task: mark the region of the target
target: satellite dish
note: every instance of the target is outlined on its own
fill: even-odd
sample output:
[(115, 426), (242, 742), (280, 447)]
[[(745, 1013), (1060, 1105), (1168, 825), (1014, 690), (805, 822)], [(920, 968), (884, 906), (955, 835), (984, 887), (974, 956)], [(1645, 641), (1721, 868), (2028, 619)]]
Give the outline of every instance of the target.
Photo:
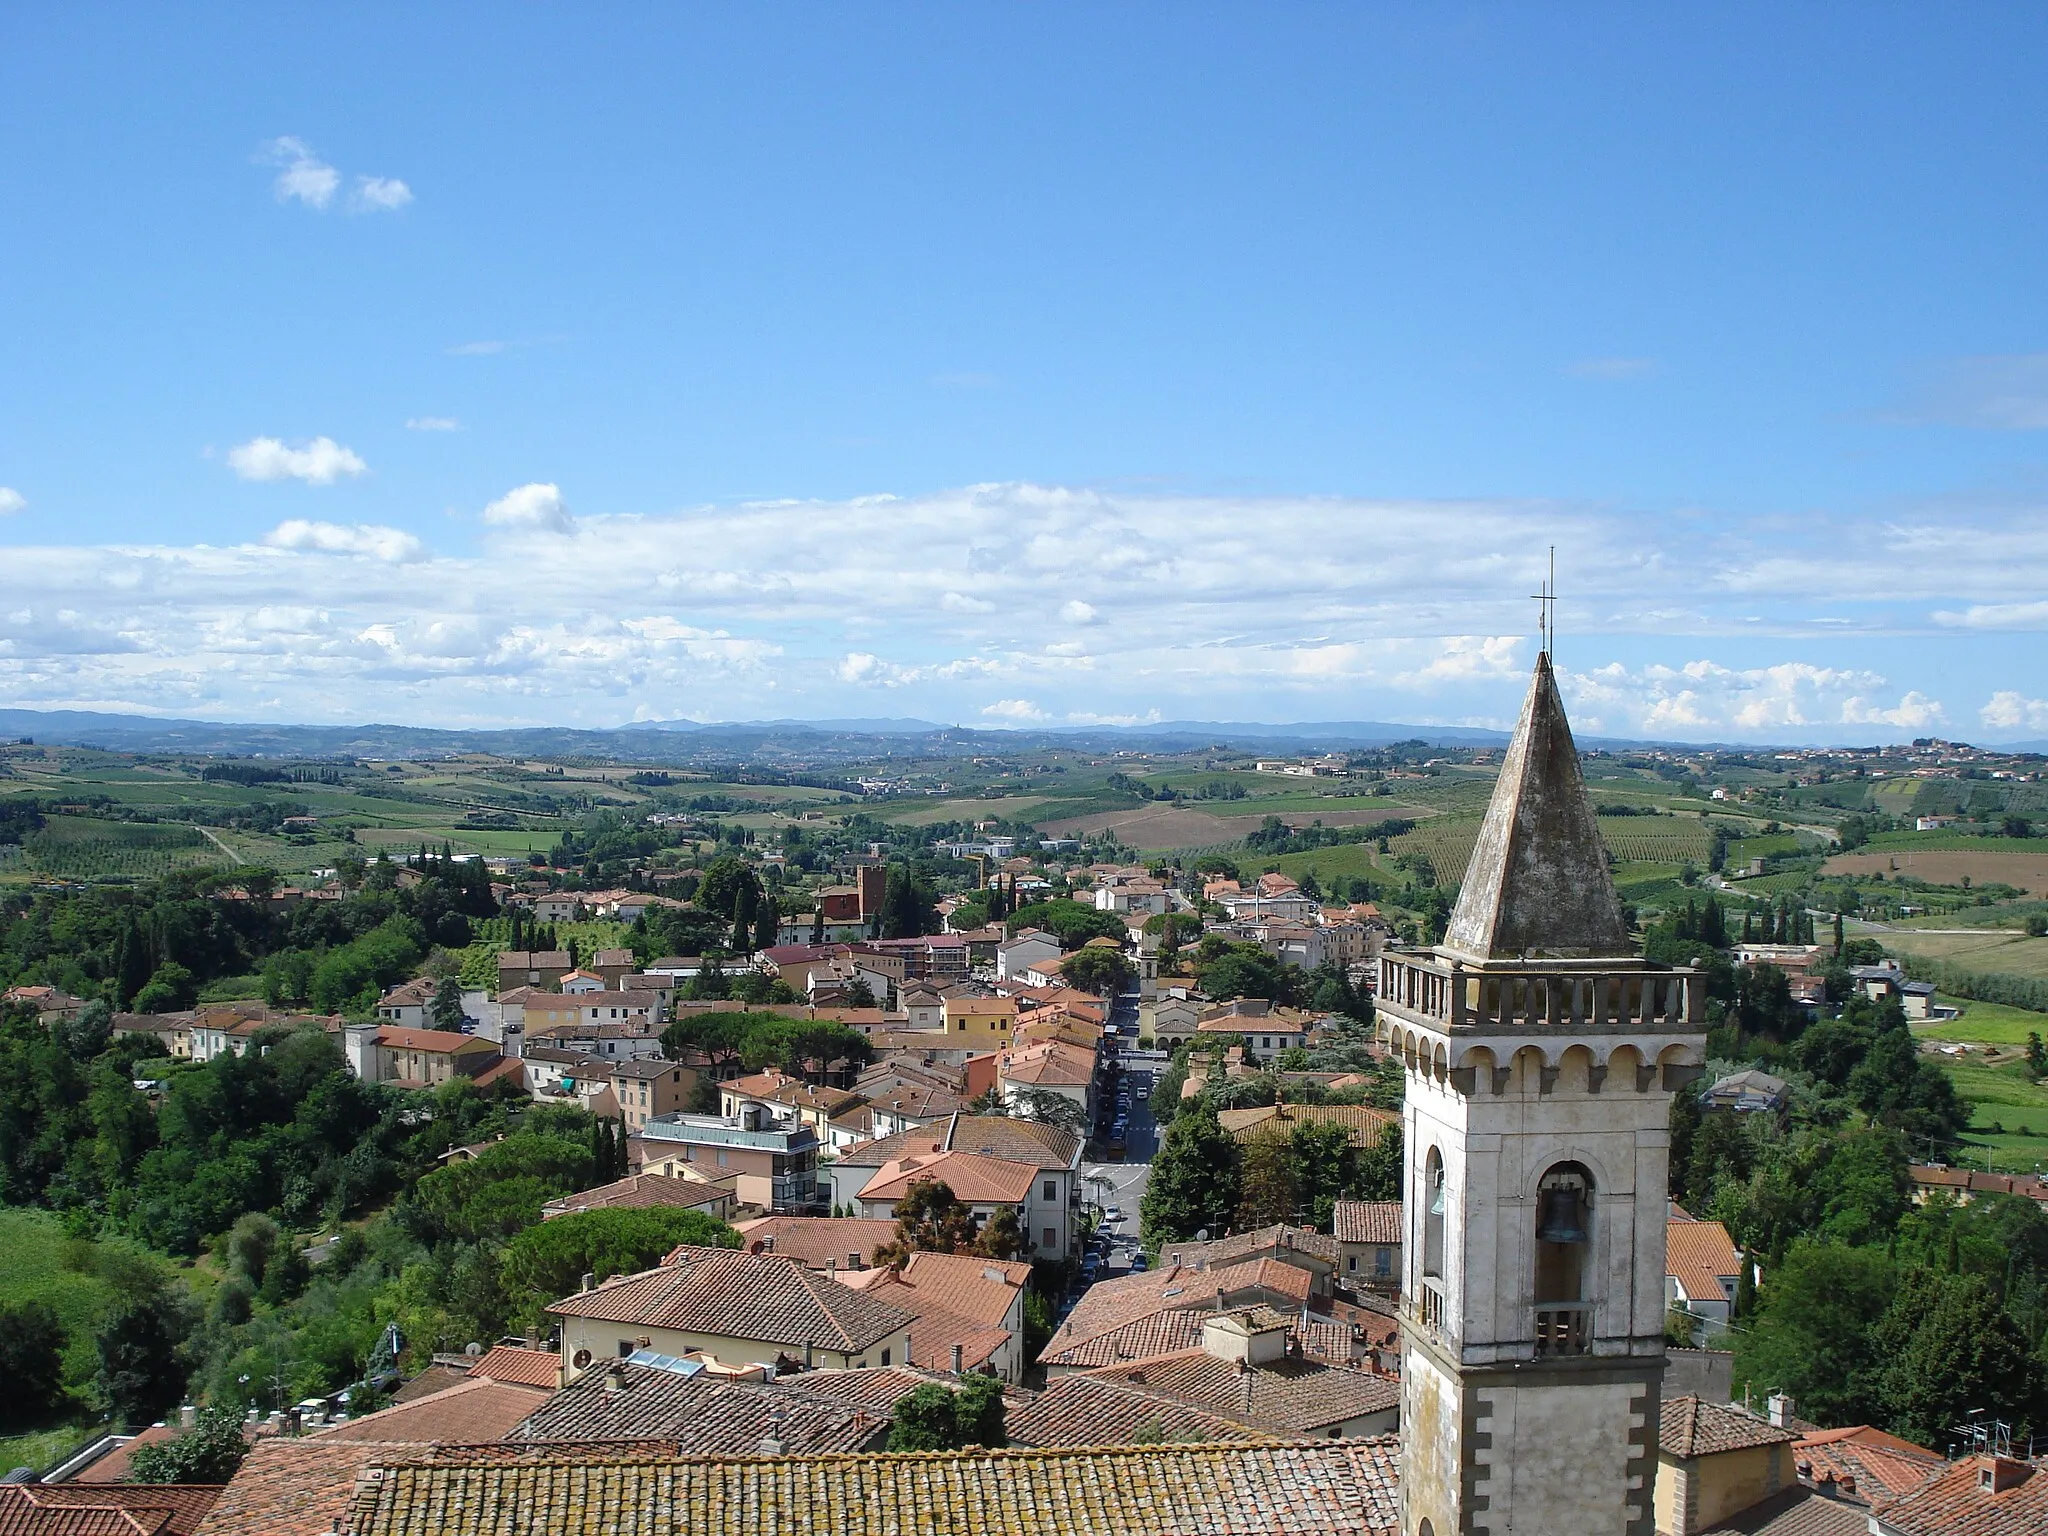
[(1204, 1242), (1208, 1241), (1210, 1235), (1207, 1227), (1199, 1229), (1196, 1235), (1196, 1241), (1200, 1242)]

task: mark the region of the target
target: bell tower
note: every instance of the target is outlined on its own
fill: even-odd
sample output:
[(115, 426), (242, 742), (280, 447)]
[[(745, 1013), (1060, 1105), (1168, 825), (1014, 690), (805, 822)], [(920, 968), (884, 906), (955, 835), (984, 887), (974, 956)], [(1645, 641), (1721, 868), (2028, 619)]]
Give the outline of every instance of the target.
[(1406, 1066), (1401, 1527), (1408, 1536), (1651, 1536), (1664, 1347), (1668, 1116), (1672, 1093), (1699, 1075), (1704, 1041), (1699, 977), (1634, 955), (1547, 653), (1541, 655), (1443, 942), (1433, 949), (1383, 954), (1377, 996), (1381, 1038)]

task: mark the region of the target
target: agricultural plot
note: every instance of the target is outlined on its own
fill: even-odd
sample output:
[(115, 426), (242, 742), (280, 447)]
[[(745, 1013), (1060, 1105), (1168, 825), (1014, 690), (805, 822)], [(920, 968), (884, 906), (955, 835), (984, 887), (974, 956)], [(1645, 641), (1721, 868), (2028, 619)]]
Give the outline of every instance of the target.
[[(1704, 866), (1709, 856), (1711, 840), (1704, 823), (1688, 818), (1607, 817), (1598, 819), (1603, 842), (1622, 864), (1681, 865), (1688, 861)], [(1468, 864), (1483, 820), (1478, 815), (1435, 820), (1391, 840), (1390, 846), (1394, 852), (1420, 852), (1428, 857), (1440, 883), (1458, 882)]]
[(1963, 1009), (1962, 1015), (1956, 1019), (1915, 1027), (1914, 1032), (1917, 1037), (1944, 1042), (1982, 1043), (2006, 1047), (2024, 1047), (2029, 1033), (2039, 1033), (2048, 1039), (2048, 1015), (2005, 1005), (1942, 997), (1941, 1002)]
[(2034, 978), (2048, 978), (2048, 938), (2030, 938), (2011, 930), (1948, 932), (1917, 930), (1885, 930), (1880, 937), (1887, 948), (1903, 955), (1946, 961), (1973, 972), (1999, 972)]
[(1864, 850), (1831, 856), (1822, 867), (1826, 874), (1907, 876), (1938, 885), (1959, 885), (1965, 878), (1973, 885), (2005, 884), (2036, 895), (2048, 893), (2048, 840), (1977, 839), (1946, 849), (1917, 845), (1911, 848)]
[(196, 828), (180, 824), (127, 823), (75, 816), (51, 816), (43, 827), (23, 840), (17, 867), (25, 871), (66, 878), (102, 876), (156, 877), (180, 868), (229, 864), (232, 860)]
[(2010, 1171), (2031, 1171), (2048, 1161), (2048, 1085), (2032, 1084), (2017, 1065), (1993, 1066), (1943, 1060), (1958, 1092), (1975, 1106), (1966, 1142), (1989, 1167)]

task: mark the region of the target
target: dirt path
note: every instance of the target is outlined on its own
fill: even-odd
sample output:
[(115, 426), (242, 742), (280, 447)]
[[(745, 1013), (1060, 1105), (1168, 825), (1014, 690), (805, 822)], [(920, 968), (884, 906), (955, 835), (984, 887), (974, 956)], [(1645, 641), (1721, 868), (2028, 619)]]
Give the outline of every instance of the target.
[(245, 865), (247, 860), (212, 831), (204, 826), (197, 826), (197, 830), (223, 852), (236, 865)]

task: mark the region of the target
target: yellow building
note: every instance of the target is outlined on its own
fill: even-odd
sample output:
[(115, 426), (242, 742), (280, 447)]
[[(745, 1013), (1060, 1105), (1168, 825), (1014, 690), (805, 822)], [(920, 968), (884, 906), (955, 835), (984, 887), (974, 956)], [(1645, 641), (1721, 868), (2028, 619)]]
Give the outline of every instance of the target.
[(944, 1023), (950, 1046), (993, 1047), (1008, 1046), (1013, 1038), (1018, 1016), (1018, 1006), (1013, 999), (989, 997), (947, 997), (944, 1002)]

